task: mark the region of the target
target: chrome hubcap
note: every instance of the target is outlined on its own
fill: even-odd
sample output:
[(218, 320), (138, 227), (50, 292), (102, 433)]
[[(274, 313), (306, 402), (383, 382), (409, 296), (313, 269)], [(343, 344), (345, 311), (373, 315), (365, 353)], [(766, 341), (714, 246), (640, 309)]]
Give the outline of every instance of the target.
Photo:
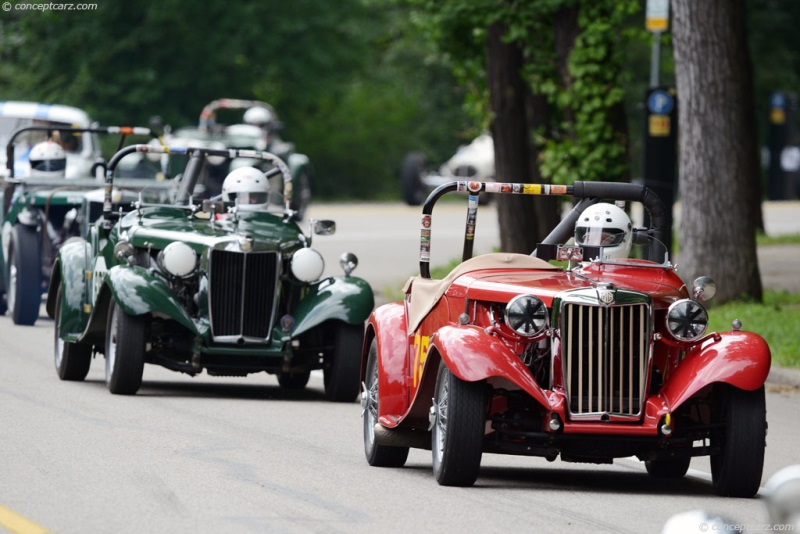
[(362, 382), (362, 395), (361, 399), (362, 413), (364, 420), (364, 424), (365, 436), (370, 446), (375, 442), (374, 427), (377, 421), (378, 399), (378, 383), (377, 368), (374, 368), (367, 379), (369, 384)]
[(429, 416), (433, 429), (435, 449), (434, 453), (438, 459), (441, 459), (444, 450), (447, 425), (448, 411), (448, 386), (444, 377), (438, 387), (438, 400), (434, 398)]

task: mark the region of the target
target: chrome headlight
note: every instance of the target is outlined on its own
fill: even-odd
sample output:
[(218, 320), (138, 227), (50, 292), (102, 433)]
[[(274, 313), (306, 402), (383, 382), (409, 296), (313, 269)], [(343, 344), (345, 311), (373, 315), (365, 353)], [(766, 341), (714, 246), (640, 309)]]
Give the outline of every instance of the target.
[(183, 278), (189, 276), (195, 271), (197, 264), (197, 254), (190, 246), (183, 242), (177, 241), (168, 245), (158, 254), (157, 263), (162, 270), (171, 275), (179, 278)]
[(708, 316), (706, 311), (702, 305), (695, 301), (686, 299), (673, 303), (669, 308), (667, 314), (667, 328), (673, 337), (680, 341), (690, 342), (698, 339), (704, 335), (708, 326)]
[(317, 280), (322, 276), (324, 269), (324, 261), (320, 253), (313, 249), (309, 248), (302, 248), (293, 254), (291, 262), (291, 270), (294, 276), (299, 280), (305, 282), (312, 282)]
[(540, 333), (547, 327), (548, 321), (547, 309), (543, 301), (534, 295), (521, 295), (512, 299), (505, 308), (505, 318), (506, 324), (518, 334), (527, 337), (531, 337)]

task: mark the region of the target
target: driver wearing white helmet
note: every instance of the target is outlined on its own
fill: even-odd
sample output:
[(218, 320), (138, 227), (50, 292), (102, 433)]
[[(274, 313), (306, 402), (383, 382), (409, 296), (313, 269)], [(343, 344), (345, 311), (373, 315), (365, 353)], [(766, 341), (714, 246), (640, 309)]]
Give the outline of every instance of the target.
[(66, 167), (66, 154), (62, 146), (53, 141), (49, 140), (36, 144), (31, 150), (29, 156), (30, 172), (30, 176), (35, 177), (44, 177), (61, 178), (65, 177)]
[(589, 207), (582, 212), (576, 224), (574, 239), (576, 245), (601, 247), (602, 253), (602, 259), (607, 260), (626, 258), (631, 248), (632, 240), (632, 225), (629, 217), (623, 210), (614, 204), (604, 203), (599, 203)]
[(266, 209), (268, 205), (270, 187), (268, 180), (262, 171), (250, 166), (237, 168), (229, 173), (222, 184), (222, 200), (235, 202), (239, 210), (245, 212), (253, 212)]
[(274, 118), (271, 112), (266, 107), (255, 106), (246, 110), (243, 117), (245, 123), (257, 126), (265, 130), (268, 130)]

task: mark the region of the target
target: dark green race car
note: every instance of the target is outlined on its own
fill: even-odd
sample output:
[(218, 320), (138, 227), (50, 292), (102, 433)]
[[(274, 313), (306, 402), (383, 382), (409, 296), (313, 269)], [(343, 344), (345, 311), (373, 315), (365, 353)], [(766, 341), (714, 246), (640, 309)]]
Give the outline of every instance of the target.
[[(323, 258), (311, 248), (312, 237), (300, 228), (282, 194), (269, 210), (248, 213), (230, 202), (214, 199), (195, 202), (191, 194), (209, 157), (252, 158), (271, 164), (266, 177), (283, 175), (283, 190), (291, 196), (291, 172), (286, 164), (271, 153), (254, 150), (223, 150), (136, 145), (120, 150), (108, 164), (104, 217), (90, 227), (85, 238), (76, 238), (61, 247), (53, 269), (46, 306), (48, 314), (55, 319), (55, 367), (61, 380), (84, 380), (94, 354), (104, 354), (106, 386), (113, 394), (135, 394), (141, 385), (145, 362), (192, 375), (243, 376), (261, 371), (276, 375), (282, 388), (304, 389), (312, 370), (323, 369), (326, 397), (332, 401), (353, 402), (359, 393), (359, 367), (364, 324), (374, 305), (373, 291), (364, 280), (349, 275), (358, 262), (353, 254), (342, 254), (343, 276), (323, 277)], [(137, 202), (128, 213), (113, 211), (110, 195), (116, 166), (125, 155), (137, 152), (189, 155), (174, 203), (166, 205)], [(333, 234), (334, 222), (311, 220), (313, 234)]]
[[(156, 135), (148, 128), (118, 126), (77, 128), (44, 126), (27, 126), (17, 130), (10, 136), (6, 149), (6, 168), (0, 184), (0, 222), (2, 226), (0, 256), (0, 316), (8, 310), (14, 323), (20, 325), (32, 325), (39, 319), (42, 297), (47, 290), (54, 259), (61, 245), (74, 236), (84, 235), (89, 223), (98, 217), (102, 210), (102, 189), (104, 180), (105, 164), (101, 157), (83, 176), (63, 177), (15, 176), (15, 144), (22, 140), (22, 146), (29, 142), (25, 136), (39, 135), (42, 140), (58, 132), (62, 140), (68, 137), (91, 139), (96, 146), (98, 133), (119, 136), (119, 147), (123, 145), (127, 136), (142, 136), (155, 139)], [(170, 184), (165, 180), (159, 180), (154, 172), (147, 174), (128, 174), (128, 178), (115, 183), (114, 200), (118, 202), (127, 198), (129, 203), (143, 191), (150, 198), (159, 198), (169, 194)], [(72, 172), (68, 157), (67, 174)]]

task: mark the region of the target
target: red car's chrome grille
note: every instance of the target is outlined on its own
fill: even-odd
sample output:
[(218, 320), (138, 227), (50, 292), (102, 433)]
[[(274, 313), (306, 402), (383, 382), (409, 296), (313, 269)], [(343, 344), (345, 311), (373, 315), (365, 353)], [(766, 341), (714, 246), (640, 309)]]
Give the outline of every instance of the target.
[(610, 307), (574, 304), (565, 304), (562, 310), (562, 353), (565, 381), (570, 413), (577, 416), (592, 414), (640, 415), (646, 384), (646, 372), (648, 364), (648, 343), (649, 307), (645, 304), (638, 304)]
[(253, 252), (247, 253), (219, 250), (212, 250), (209, 271), (209, 297), (212, 334), (215, 339), (230, 337), (263, 340), (269, 339), (273, 324), (278, 275), (279, 254), (274, 252), (262, 253)]

